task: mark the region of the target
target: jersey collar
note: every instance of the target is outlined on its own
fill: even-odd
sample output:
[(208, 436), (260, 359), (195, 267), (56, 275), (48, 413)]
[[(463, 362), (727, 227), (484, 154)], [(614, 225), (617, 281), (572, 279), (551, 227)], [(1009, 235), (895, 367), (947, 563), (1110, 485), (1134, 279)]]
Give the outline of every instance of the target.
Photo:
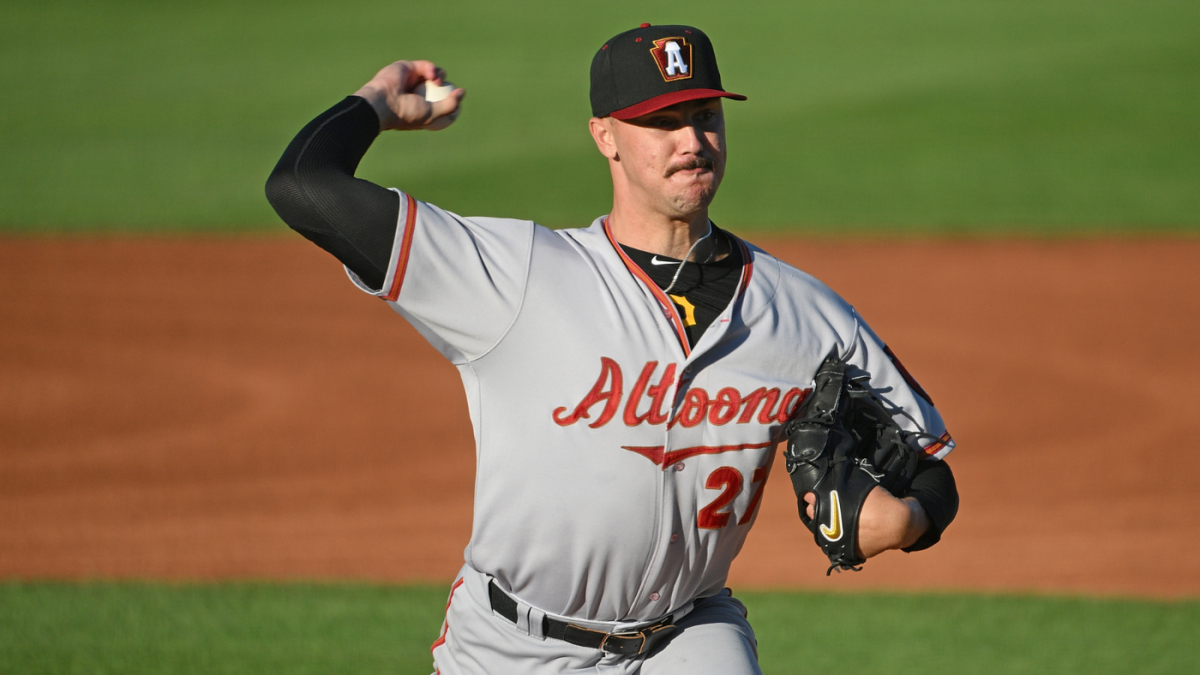
[[(685, 356), (690, 358), (691, 350), (684, 325), (674, 304), (642, 268), (626, 254), (612, 233), (608, 223), (608, 216), (602, 218), (603, 230), (610, 244), (632, 275), (641, 282), (658, 302), (670, 322)], [(741, 239), (730, 233), (725, 232), (740, 249), (743, 262), (741, 277), (738, 288), (732, 301), (735, 305), (741, 301), (752, 275), (753, 263), (749, 249)]]

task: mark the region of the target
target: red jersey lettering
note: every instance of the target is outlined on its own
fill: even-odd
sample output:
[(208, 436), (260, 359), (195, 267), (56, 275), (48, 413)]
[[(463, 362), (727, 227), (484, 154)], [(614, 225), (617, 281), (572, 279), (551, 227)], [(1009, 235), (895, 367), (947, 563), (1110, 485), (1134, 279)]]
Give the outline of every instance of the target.
[(597, 428), (609, 422), (618, 409), (622, 395), (622, 376), (620, 366), (613, 360), (607, 357), (601, 357), (602, 370), (598, 379), (590, 391), (569, 416), (562, 414), (568, 409), (562, 406), (553, 411), (553, 420), (561, 426), (568, 426), (575, 423), (582, 418), (590, 418), (589, 409), (600, 402), (605, 402), (605, 406), (600, 415), (594, 422), (588, 425), (591, 428)]

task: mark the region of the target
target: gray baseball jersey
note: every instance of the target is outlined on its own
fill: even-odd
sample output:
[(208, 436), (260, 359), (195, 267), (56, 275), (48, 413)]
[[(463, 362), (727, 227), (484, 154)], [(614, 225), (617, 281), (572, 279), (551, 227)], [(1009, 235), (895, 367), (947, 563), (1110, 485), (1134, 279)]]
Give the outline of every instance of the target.
[(954, 447), (938, 412), (913, 386), (852, 307), (814, 278), (741, 241), (743, 273), (734, 299), (691, 349), (675, 306), (619, 247), (601, 217), (586, 229), (550, 230), (529, 221), (461, 217), (398, 192), (402, 204), (393, 254), (382, 291), (372, 291), (350, 274), (361, 289), (382, 297), (459, 369), (476, 440), (477, 468), (473, 528), (463, 573), (487, 576), (536, 614), (588, 622), (640, 622), (688, 611), (697, 599), (717, 596), (756, 516), (784, 423), (805, 399), (818, 365), (833, 347), (870, 375), (871, 386), (897, 408), (906, 428), (924, 433), (927, 457), (939, 460)]
[(400, 192), (401, 208), (392, 261), (382, 291), (365, 290), (381, 296), (459, 369), (476, 439), (477, 469), (473, 531), (465, 556), (468, 565), (495, 578), (502, 589), (551, 614), (597, 621), (650, 620), (722, 589), (730, 566), (754, 521), (784, 420), (803, 402), (819, 362), (834, 347), (871, 376), (871, 386), (899, 410), (907, 428), (926, 434), (928, 457), (940, 459), (954, 447), (937, 410), (911, 386), (878, 339), (850, 305), (812, 277), (739, 240), (745, 263), (736, 297), (692, 349), (673, 305), (615, 243), (602, 217), (586, 229), (550, 230), (529, 221), (460, 217)]

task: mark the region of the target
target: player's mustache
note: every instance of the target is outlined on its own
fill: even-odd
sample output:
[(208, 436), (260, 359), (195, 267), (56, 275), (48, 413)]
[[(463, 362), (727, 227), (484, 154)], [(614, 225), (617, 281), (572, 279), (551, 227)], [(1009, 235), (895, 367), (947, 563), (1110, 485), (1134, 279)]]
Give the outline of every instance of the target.
[(698, 156), (674, 166), (670, 167), (664, 175), (664, 178), (668, 178), (675, 173), (681, 171), (702, 168), (712, 171), (715, 170), (715, 162), (706, 157)]

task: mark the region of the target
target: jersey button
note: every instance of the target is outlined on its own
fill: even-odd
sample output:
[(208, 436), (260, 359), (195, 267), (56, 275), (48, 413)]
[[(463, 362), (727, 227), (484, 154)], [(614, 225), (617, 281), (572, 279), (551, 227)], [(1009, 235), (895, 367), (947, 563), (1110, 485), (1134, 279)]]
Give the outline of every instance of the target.
[(656, 601), (660, 599), (660, 594), (657, 592), (652, 592), (649, 596), (649, 597), (652, 601)]
[(674, 464), (674, 470), (677, 471), (683, 471), (685, 467), (685, 463), (681, 461)]

